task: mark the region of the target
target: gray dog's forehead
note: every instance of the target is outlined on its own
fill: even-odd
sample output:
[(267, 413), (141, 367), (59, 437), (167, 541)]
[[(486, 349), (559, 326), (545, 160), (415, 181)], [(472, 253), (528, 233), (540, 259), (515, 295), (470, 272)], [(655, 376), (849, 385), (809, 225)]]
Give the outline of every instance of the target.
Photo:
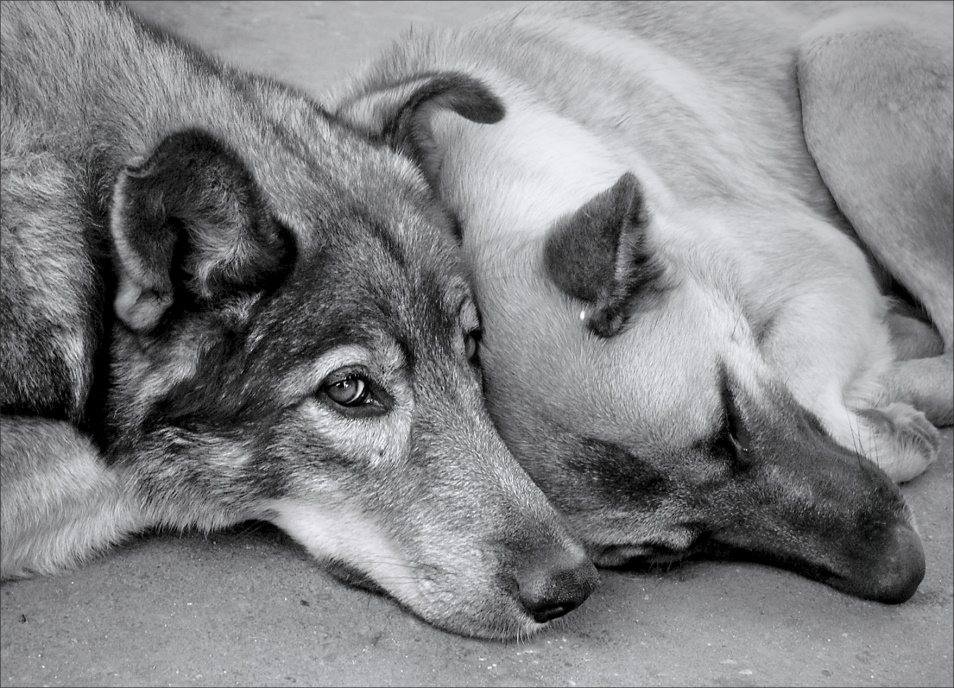
[(471, 289), (466, 280), (457, 251), (439, 215), (433, 218), (420, 213), (407, 213), (400, 217), (366, 208), (336, 214), (333, 226), (320, 229), (322, 236), (299, 248), (293, 270), (262, 310), (255, 327), (263, 335), (285, 332), (296, 339), (309, 338), (322, 342), (321, 346), (356, 338), (373, 338), (385, 330), (398, 339), (415, 340), (429, 336), (441, 339), (459, 334), (462, 307), (471, 300)]

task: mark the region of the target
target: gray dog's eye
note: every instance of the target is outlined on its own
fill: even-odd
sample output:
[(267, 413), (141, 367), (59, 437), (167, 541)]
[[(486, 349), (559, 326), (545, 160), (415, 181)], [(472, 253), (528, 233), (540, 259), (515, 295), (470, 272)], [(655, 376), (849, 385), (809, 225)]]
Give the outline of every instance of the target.
[(356, 376), (351, 376), (330, 384), (325, 388), (325, 392), (330, 400), (339, 405), (347, 407), (354, 407), (373, 402), (367, 382), (363, 378)]
[(321, 386), (317, 394), (318, 398), (328, 404), (336, 411), (352, 418), (365, 418), (381, 416), (391, 411), (395, 403), (394, 399), (382, 385), (378, 383), (364, 371), (351, 368), (343, 368), (330, 375)]

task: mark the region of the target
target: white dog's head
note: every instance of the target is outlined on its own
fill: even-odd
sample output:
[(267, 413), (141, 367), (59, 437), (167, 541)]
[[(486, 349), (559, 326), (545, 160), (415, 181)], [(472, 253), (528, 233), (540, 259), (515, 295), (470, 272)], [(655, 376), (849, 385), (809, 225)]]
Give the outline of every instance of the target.
[[(380, 75), (340, 102), (338, 113), (367, 135), (411, 156), (458, 220), (482, 318), (480, 357), (489, 409), (508, 446), (552, 501), (570, 518), (598, 565), (617, 566), (634, 561), (670, 561), (697, 552), (740, 555), (780, 565), (858, 596), (888, 602), (908, 600), (924, 576), (923, 551), (908, 508), (895, 484), (872, 463), (836, 444), (817, 417), (799, 404), (763, 349), (774, 325), (770, 311), (761, 312), (740, 296), (744, 277), (722, 229), (725, 218), (676, 208), (649, 167), (631, 169), (583, 129), (541, 107), (515, 85), (503, 83), (493, 92), (476, 79), (459, 73), (429, 74), (396, 82)], [(457, 115), (459, 108), (488, 111), (505, 106), (508, 111), (500, 123), (483, 125)]]

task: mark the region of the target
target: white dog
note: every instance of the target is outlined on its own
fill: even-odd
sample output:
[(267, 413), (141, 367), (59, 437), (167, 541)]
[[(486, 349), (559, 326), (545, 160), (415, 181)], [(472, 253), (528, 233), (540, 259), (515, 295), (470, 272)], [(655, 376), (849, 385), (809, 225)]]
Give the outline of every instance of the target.
[(913, 479), (937, 457), (937, 425), (953, 421), (954, 235), (952, 219), (952, 8), (950, 3), (879, 5), (779, 3), (574, 2), (532, 7), (461, 30), (409, 36), (331, 96), (339, 114), (367, 135), (410, 155), (458, 219), (483, 318), (481, 357), (490, 409), (509, 447), (552, 500), (570, 516), (598, 564), (616, 565), (635, 558), (670, 559), (698, 549), (735, 550), (789, 567), (861, 597), (897, 603), (911, 597), (923, 574), (923, 554), (913, 521), (894, 482)]

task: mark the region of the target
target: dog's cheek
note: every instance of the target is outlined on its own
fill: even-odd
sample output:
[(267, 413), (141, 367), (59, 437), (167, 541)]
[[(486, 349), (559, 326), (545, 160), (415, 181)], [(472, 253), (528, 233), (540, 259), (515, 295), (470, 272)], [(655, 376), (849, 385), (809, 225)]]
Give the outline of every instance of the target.
[(399, 468), (407, 462), (410, 443), (410, 410), (399, 405), (385, 415), (368, 418), (352, 418), (333, 409), (332, 405), (316, 399), (307, 398), (298, 405), (286, 411), (269, 433), (261, 452), (268, 456), (268, 465), (262, 469), (283, 473), (286, 489), (282, 496), (295, 500), (323, 499), (327, 494), (338, 500), (343, 495), (352, 495), (359, 502), (374, 482), (377, 473)]
[[(733, 459), (727, 454), (716, 455), (701, 446), (677, 454), (667, 451), (640, 451), (593, 437), (581, 437), (551, 425), (539, 416), (528, 421), (526, 413), (513, 413), (505, 423), (505, 436), (516, 457), (554, 505), (568, 518), (575, 532), (583, 539), (591, 553), (605, 566), (618, 565), (634, 557), (669, 561), (687, 555), (712, 524), (707, 521), (706, 495), (724, 492), (734, 481)], [(513, 418), (521, 416), (524, 424), (518, 430)]]
[(175, 389), (185, 387), (194, 379), (199, 370), (199, 352), (197, 347), (184, 341), (178, 343), (170, 342), (170, 346), (160, 346), (153, 342), (145, 342), (135, 333), (124, 328), (116, 328), (111, 349), (112, 363), (111, 376), (114, 388), (107, 411), (108, 432), (111, 436), (110, 443), (117, 454), (121, 455), (132, 450), (135, 443), (135, 435), (141, 432), (146, 418), (151, 414), (157, 402), (173, 393)]
[(319, 561), (331, 564), (331, 571), (345, 582), (378, 592), (384, 590), (376, 581), (390, 581), (390, 593), (403, 602), (410, 604), (416, 601), (419, 593), (410, 573), (412, 567), (390, 536), (366, 511), (349, 504), (335, 503), (332, 499), (325, 503), (314, 500), (296, 500), (284, 498), (271, 503), (272, 522), (290, 535)]
[(261, 505), (265, 518), (284, 530), (318, 560), (329, 566), (329, 571), (344, 582), (376, 592), (385, 592), (413, 608), (422, 603), (413, 570), (413, 554), (391, 530), (395, 523), (412, 524), (414, 519), (401, 511), (407, 508), (406, 500), (394, 491), (414, 489), (407, 484), (418, 471), (408, 469), (410, 442), (410, 413), (401, 406), (382, 416), (355, 419), (334, 410), (329, 404), (307, 399), (297, 407), (286, 412), (269, 432), (269, 439), (261, 449), (259, 466), (249, 466), (248, 477), (258, 476), (277, 487)]
[(575, 527), (588, 539), (603, 541), (609, 537), (616, 538), (638, 520), (640, 512), (657, 510), (673, 489), (666, 475), (649, 463), (629, 454), (624, 448), (592, 437), (580, 437), (547, 421), (532, 408), (522, 407), (503, 410), (498, 406), (494, 414), (502, 435), (516, 458), (553, 504), (573, 522)]

